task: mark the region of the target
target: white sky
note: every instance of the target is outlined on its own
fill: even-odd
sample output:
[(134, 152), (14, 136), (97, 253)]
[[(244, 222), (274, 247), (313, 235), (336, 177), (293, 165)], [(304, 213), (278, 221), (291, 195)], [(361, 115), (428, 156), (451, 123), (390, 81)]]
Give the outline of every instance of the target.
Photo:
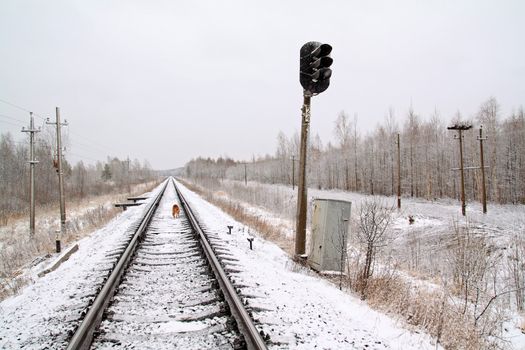
[[(299, 130), (302, 89), (299, 83), (299, 48), (311, 39), (333, 45), (333, 73), (330, 89), (312, 100), (312, 134), (318, 133), (325, 143), (332, 139), (334, 122), (339, 112), (358, 113), (360, 131), (366, 132), (382, 121), (389, 107), (393, 107), (398, 120), (402, 120), (411, 102), (416, 112), (425, 118), (437, 108), (446, 122), (459, 110), (466, 116), (474, 115), (481, 103), (491, 96), (498, 98), (505, 116), (525, 103), (525, 1), (258, 1), (83, 1), (77, 0), (43, 1), (1, 0), (0, 5), (0, 98), (54, 119), (55, 106), (60, 106), (62, 117), (69, 120), (70, 142), (68, 160), (104, 159), (106, 155), (146, 159), (157, 169), (178, 167), (194, 157), (227, 155), (237, 159), (251, 159), (252, 155), (274, 154), (277, 134), (281, 130), (289, 135)], [(28, 114), (0, 101), (0, 132), (10, 131), (19, 140), (26, 138), (13, 118), (28, 122)]]

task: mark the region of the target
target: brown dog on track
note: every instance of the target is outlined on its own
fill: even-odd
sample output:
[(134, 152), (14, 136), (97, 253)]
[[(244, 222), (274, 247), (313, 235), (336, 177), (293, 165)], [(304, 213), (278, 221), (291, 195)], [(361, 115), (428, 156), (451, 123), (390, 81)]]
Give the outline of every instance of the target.
[(178, 205), (176, 204), (174, 204), (172, 208), (172, 214), (174, 218), (179, 217), (180, 211), (180, 209)]

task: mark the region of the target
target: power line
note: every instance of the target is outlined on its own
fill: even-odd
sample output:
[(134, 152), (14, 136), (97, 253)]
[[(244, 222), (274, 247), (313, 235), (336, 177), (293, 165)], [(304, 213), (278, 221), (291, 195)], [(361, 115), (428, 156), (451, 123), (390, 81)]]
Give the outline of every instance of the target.
[(67, 152), (68, 154), (73, 155), (81, 159), (89, 160), (97, 162), (101, 161), (90, 157), (88, 157), (84, 155), (79, 154), (71, 152)]
[[(108, 151), (110, 148), (100, 143), (94, 141), (90, 139), (76, 133), (68, 129), (68, 133), (69, 133), (91, 144), (91, 145), (84, 144), (84, 146), (88, 147), (95, 148), (108, 154), (113, 153)], [(4, 103), (25, 112), (31, 113), (32, 111), (27, 108), (6, 100), (0, 98), (0, 102)], [(45, 128), (47, 118), (46, 118), (34, 112), (33, 111), (33, 115), (43, 120), (43, 125)], [(19, 119), (8, 116), (0, 114), (0, 115), (18, 122), (23, 122)], [(17, 126), (24, 126), (24, 124), (17, 125), (11, 122), (4, 121), (0, 121), (1, 122)], [(99, 161), (91, 158), (87, 157), (85, 158), (97, 161)], [(76, 143), (81, 144), (81, 142), (76, 141)]]
[(105, 152), (110, 148), (102, 144), (95, 142), (84, 136), (77, 134), (77, 133), (70, 130), (68, 132), (92, 144), (98, 146), (99, 150), (101, 150)]
[(81, 142), (72, 140), (71, 142), (72, 146), (73, 147), (77, 147), (81, 148), (90, 152), (93, 152), (93, 149), (97, 150), (95, 151), (100, 151), (110, 153), (107, 149), (105, 149), (86, 144)]
[(24, 121), (20, 119), (10, 116), (4, 114), (0, 114), (0, 118), (1, 117), (9, 119), (23, 123), (24, 123)]
[(24, 111), (30, 113), (31, 111), (25, 108), (10, 102), (2, 99), (0, 99), (0, 102), (2, 102), (16, 108)]
[(20, 127), (18, 126), (24, 126), (24, 124), (11, 122), (11, 121), (0, 120), (0, 123), (10, 124), (11, 125)]
[[(28, 112), (26, 113), (31, 113), (32, 111), (26, 108), (11, 102), (7, 101), (3, 99), (0, 99), (0, 102), (4, 103), (11, 106), (23, 111)], [(34, 112), (33, 113), (33, 115), (38, 117), (41, 119), (45, 120), (45, 118), (38, 114)]]

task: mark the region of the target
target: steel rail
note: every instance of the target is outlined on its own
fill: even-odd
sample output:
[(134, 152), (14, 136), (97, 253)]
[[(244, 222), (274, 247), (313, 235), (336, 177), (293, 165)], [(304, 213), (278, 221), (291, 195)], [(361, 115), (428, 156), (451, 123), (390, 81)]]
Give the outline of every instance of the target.
[(202, 243), (203, 249), (206, 255), (227, 302), (236, 321), (240, 331), (244, 337), (248, 349), (262, 350), (267, 348), (266, 344), (256, 328), (252, 319), (246, 310), (243, 303), (237, 294), (234, 287), (228, 278), (214, 252), (205, 234), (202, 230), (191, 208), (177, 186), (174, 179), (172, 178), (173, 183), (180, 200), (192, 227), (198, 234)]
[(150, 203), (145, 215), (127, 247), (97, 296), (85, 316), (69, 343), (67, 347), (68, 350), (84, 350), (90, 348), (95, 330), (101, 322), (104, 311), (109, 303), (129, 262), (132, 257), (140, 237), (145, 231), (154, 213), (160, 202), (169, 181), (167, 178), (163, 187), (159, 192), (155, 199)]

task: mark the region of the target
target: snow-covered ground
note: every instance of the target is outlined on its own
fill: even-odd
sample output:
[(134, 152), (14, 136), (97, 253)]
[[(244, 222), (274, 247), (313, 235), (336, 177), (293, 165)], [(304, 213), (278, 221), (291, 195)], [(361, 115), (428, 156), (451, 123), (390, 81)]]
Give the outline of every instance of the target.
[[(431, 337), (420, 332), (410, 331), (391, 318), (372, 310), (361, 301), (340, 291), (332, 285), (294, 264), (285, 253), (272, 243), (261, 240), (257, 235), (187, 189), (183, 189), (184, 193), (196, 209), (208, 232), (216, 234), (228, 247), (235, 260), (231, 260), (230, 270), (253, 311), (255, 317), (260, 321), (265, 333), (270, 335), (274, 348), (375, 349), (435, 349)], [(110, 256), (126, 239), (143, 207), (134, 207), (120, 214), (106, 226), (78, 242), (80, 249), (56, 270), (40, 278), (35, 277), (35, 283), (25, 288), (20, 295), (7, 299), (0, 304), (0, 349), (62, 349), (73, 324), (93, 294), (95, 285), (100, 282), (100, 271), (106, 270), (111, 263)], [(250, 250), (247, 238), (251, 235), (255, 236), (254, 249)], [(227, 235), (227, 225), (234, 225), (232, 235)]]
[[(525, 237), (525, 205), (504, 205), (489, 203), (487, 213), (483, 215), (481, 203), (471, 201), (467, 204), (467, 217), (461, 216), (461, 202), (451, 199), (442, 199), (431, 201), (418, 198), (402, 198), (402, 209), (394, 212), (394, 218), (391, 229), (393, 241), (391, 247), (397, 251), (400, 262), (408, 260), (406, 245), (412, 241), (424, 242), (418, 246), (421, 254), (436, 254), (439, 249), (446, 245), (446, 241), (454, 232), (454, 225), (467, 226), (472, 233), (482, 233), (484, 237), (491, 239), (491, 243), (500, 248), (508, 247), (510, 241), (515, 237)], [(284, 228), (285, 235), (292, 240), (295, 229), (295, 217), (296, 195), (297, 189), (293, 190), (290, 186), (265, 184), (254, 182), (248, 182), (248, 189), (243, 193), (244, 182), (225, 180), (221, 183), (228, 192), (218, 191), (216, 195), (239, 202), (247, 211), (256, 216), (263, 217), (275, 225)], [(362, 201), (372, 198), (371, 196), (358, 193), (338, 190), (322, 190), (310, 188), (308, 192), (309, 209), (312, 207), (312, 201), (317, 198), (343, 200), (352, 202), (351, 218), (356, 221), (359, 214), (359, 206)], [(429, 273), (434, 274), (442, 267), (434, 261), (422, 261)], [(397, 203), (397, 197), (375, 196), (386, 205), (395, 207)], [(408, 219), (409, 215), (415, 219), (414, 223), (410, 224)], [(259, 193), (272, 193), (266, 197)], [(274, 205), (276, 200), (279, 205)]]
[[(55, 234), (60, 225), (58, 207), (49, 205), (44, 207), (37, 207), (36, 214), (35, 235), (31, 237), (29, 233), (28, 217), (11, 218), (6, 226), (0, 226), (0, 300), (10, 295), (15, 294), (18, 289), (31, 282), (31, 275), (21, 273), (46, 258), (47, 253), (55, 250)], [(87, 196), (81, 200), (70, 201), (66, 202), (67, 234), (61, 237), (62, 245), (66, 246), (86, 236), (107, 222), (121, 211), (112, 205), (130, 196), (143, 193), (154, 187), (159, 181), (153, 181), (131, 186), (131, 193), (112, 193), (96, 196)]]
[[(23, 272), (31, 277), (35, 282), (26, 287), (20, 295), (6, 299), (0, 305), (0, 349), (60, 349), (65, 348), (65, 342), (74, 328), (74, 324), (93, 296), (96, 288), (101, 282), (102, 275), (101, 271), (107, 271), (111, 268), (112, 262), (109, 256), (125, 242), (129, 234), (133, 232), (134, 225), (140, 213), (144, 210), (144, 206), (130, 208), (120, 214), (101, 229), (78, 241), (79, 249), (65, 262), (57, 270), (38, 278), (38, 273), (48, 267), (50, 262), (56, 259), (56, 255)], [(66, 245), (64, 252), (69, 249)]]
[[(408, 198), (402, 197), (402, 209), (400, 210), (394, 223), (394, 228), (404, 231), (408, 228), (424, 228), (434, 230), (450, 230), (453, 221), (468, 221), (471, 226), (481, 228), (490, 233), (492, 237), (509, 237), (515, 234), (525, 235), (525, 205), (504, 205), (492, 203), (488, 203), (488, 212), (483, 215), (481, 203), (470, 200), (467, 204), (467, 217), (461, 216), (461, 202), (451, 199), (439, 199), (430, 201), (419, 198)], [(248, 187), (259, 188), (264, 192), (271, 192), (278, 193), (282, 206), (278, 209), (285, 209), (278, 213), (281, 219), (294, 219), (295, 211), (297, 188), (293, 189), (289, 186), (265, 184), (254, 182), (248, 182)], [(359, 203), (372, 196), (339, 190), (321, 190), (313, 188), (308, 188), (308, 199), (310, 204), (316, 198), (343, 200), (352, 202), (352, 216), (357, 218)], [(250, 210), (257, 211), (259, 215), (268, 215), (272, 206), (256, 207), (245, 202)], [(383, 200), (386, 205), (397, 206), (397, 197), (375, 196)], [(238, 185), (237, 189), (244, 186), (244, 182), (224, 180), (223, 183), (228, 189)], [(409, 226), (408, 215), (414, 216), (415, 220), (414, 224)], [(288, 213), (283, 217), (283, 212)], [(271, 201), (276, 199), (267, 199)]]
[[(183, 193), (191, 204), (196, 206), (199, 218), (205, 223), (205, 231), (217, 234), (225, 242), (236, 259), (236, 283), (243, 285), (242, 294), (250, 297), (249, 302), (254, 311), (255, 318), (262, 322), (264, 331), (270, 335), (272, 341), (276, 343), (275, 348), (312, 349), (436, 349), (435, 345), (429, 336), (420, 332), (414, 332), (407, 329), (393, 319), (371, 309), (362, 301), (339, 290), (335, 286), (292, 262), (286, 254), (274, 244), (257, 238), (253, 242), (253, 251), (249, 247), (248, 238), (254, 237), (247, 227), (237, 222), (217, 208), (205, 201), (197, 195), (185, 189)], [(227, 225), (233, 225), (232, 235), (228, 234)]]
[[(398, 270), (397, 274), (405, 279), (410, 285), (431, 290), (443, 287), (434, 283), (451, 271), (449, 245), (454, 233), (454, 224), (465, 227), (469, 226), (469, 231), (487, 239), (488, 244), (494, 247), (501, 255), (498, 288), (499, 292), (514, 289), (507, 270), (506, 256), (512, 253), (511, 245), (517, 236), (522, 240), (525, 236), (525, 205), (500, 205), (489, 202), (487, 214), (483, 214), (480, 203), (469, 202), (467, 208), (467, 217), (461, 216), (460, 201), (449, 199), (429, 201), (411, 198), (402, 198), (402, 211), (395, 211), (390, 244), (385, 249), (389, 249), (387, 253), (405, 272)], [(290, 186), (263, 184), (249, 181), (247, 186), (242, 182), (225, 180), (218, 186), (212, 183), (214, 196), (225, 202), (241, 206), (251, 215), (263, 218), (277, 228), (289, 240), (293, 241), (295, 206), (297, 189), (293, 190)], [(524, 324), (522, 315), (514, 311), (515, 307), (514, 293), (505, 293), (497, 300), (506, 304), (508, 321), (500, 326), (503, 331), (501, 335), (505, 345), (513, 349), (525, 349), (525, 336), (521, 330)], [(325, 198), (352, 201), (352, 219), (357, 220), (360, 203), (372, 196), (337, 190), (320, 190), (310, 188), (308, 194), (310, 208), (314, 198)], [(397, 199), (393, 197), (378, 197), (386, 205), (395, 206)], [(409, 224), (408, 215), (415, 217), (415, 223)]]

